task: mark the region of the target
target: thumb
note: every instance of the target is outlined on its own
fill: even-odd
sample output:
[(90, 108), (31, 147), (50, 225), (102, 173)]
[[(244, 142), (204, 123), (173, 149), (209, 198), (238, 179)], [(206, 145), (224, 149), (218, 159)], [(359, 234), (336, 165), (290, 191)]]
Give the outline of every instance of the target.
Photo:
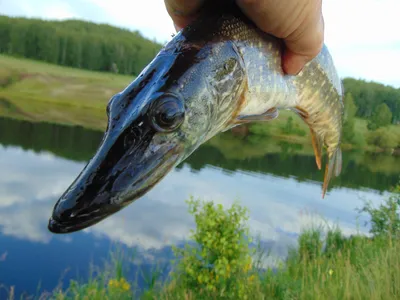
[(205, 0), (190, 0), (192, 1), (184, 0), (164, 0), (165, 5), (168, 13), (172, 19), (174, 23), (175, 27), (177, 31), (188, 25), (196, 16), (197, 13), (203, 4)]
[(319, 54), (323, 46), (324, 40), (324, 22), (322, 14), (321, 14), (316, 22), (311, 22), (305, 26), (301, 32), (294, 32), (284, 39), (285, 47), (282, 66), (285, 73), (292, 75), (298, 74), (306, 64)]

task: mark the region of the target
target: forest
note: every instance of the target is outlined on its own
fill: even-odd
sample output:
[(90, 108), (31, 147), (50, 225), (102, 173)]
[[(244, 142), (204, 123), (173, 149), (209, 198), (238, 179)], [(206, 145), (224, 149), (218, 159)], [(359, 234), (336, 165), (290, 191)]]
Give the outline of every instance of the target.
[(162, 45), (145, 38), (137, 31), (133, 32), (104, 24), (99, 24), (78, 20), (54, 21), (47, 21), (36, 19), (0, 16), (0, 53), (21, 57), (39, 60), (60, 65), (98, 71), (109, 71), (124, 74), (137, 75), (161, 49)]
[(345, 93), (350, 93), (357, 108), (356, 112), (356, 116), (363, 118), (369, 118), (375, 115), (379, 108), (384, 109), (389, 108), (391, 115), (391, 123), (395, 124), (400, 123), (400, 89), (398, 89), (375, 82), (370, 82), (363, 80), (359, 80), (352, 78), (345, 78), (343, 81)]
[[(48, 21), (36, 19), (0, 16), (0, 53), (17, 57), (23, 57), (60, 65), (98, 71), (111, 72), (122, 74), (137, 75), (151, 61), (161, 48), (162, 45), (144, 37), (137, 31), (132, 31), (103, 24), (97, 24), (78, 20), (56, 21)], [(347, 99), (352, 99), (355, 105), (354, 112), (356, 117), (371, 119), (373, 124), (369, 124), (369, 129), (374, 130), (387, 124), (400, 124), (400, 89), (378, 83), (350, 78), (345, 78), (343, 81)]]

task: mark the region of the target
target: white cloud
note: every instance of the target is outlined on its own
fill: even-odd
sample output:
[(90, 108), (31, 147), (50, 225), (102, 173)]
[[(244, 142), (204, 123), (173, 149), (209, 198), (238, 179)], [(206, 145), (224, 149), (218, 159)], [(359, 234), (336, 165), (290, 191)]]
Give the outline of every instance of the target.
[(115, 0), (111, 1), (105, 0), (85, 0), (88, 2), (92, 3), (94, 7), (99, 8), (107, 12), (110, 22), (117, 25), (140, 31), (146, 36), (152, 39), (154, 38), (162, 42), (170, 40), (172, 34), (176, 32), (172, 23), (165, 9), (164, 2), (163, 0), (148, 0), (144, 1), (134, 0), (130, 1), (120, 0)]
[(13, 206), (12, 209), (8, 209), (0, 208), (0, 233), (7, 236), (12, 236), (16, 238), (36, 242), (46, 243), (51, 240), (51, 236), (46, 231), (46, 220), (48, 219), (49, 209), (48, 205), (43, 203), (27, 203), (20, 206)]
[(81, 16), (74, 12), (74, 10), (71, 6), (67, 1), (57, 0), (41, 0), (39, 1), (21, 0), (12, 1), (8, 1), (4, 3), (1, 3), (0, 12), (5, 14), (39, 18), (48, 19), (52, 19), (59, 20), (71, 18), (80, 18)]
[(332, 46), (345, 48), (357, 46), (361, 46), (376, 47), (376, 45), (384, 45), (393, 43), (394, 39), (400, 42), (400, 37), (398, 34), (398, 29), (400, 25), (400, 21), (398, 17), (398, 12), (400, 9), (400, 2), (393, 0), (323, 0), (323, 11), (326, 27), (326, 39)]
[(45, 8), (43, 14), (47, 16), (49, 19), (53, 19), (60, 20), (74, 18), (79, 18), (80, 16), (73, 12), (73, 11), (70, 6), (66, 3), (65, 2), (55, 1)]
[(7, 170), (7, 172), (0, 172), (0, 209), (22, 203), (42, 201), (44, 199), (55, 198), (65, 190), (75, 177), (74, 173), (78, 172), (82, 168), (82, 164), (71, 162), (64, 166), (66, 160), (60, 159), (54, 159), (53, 155), (46, 153), (37, 154), (32, 151), (24, 151), (19, 148), (13, 147), (5, 148), (0, 145), (0, 165), (2, 170)]
[(9, 235), (21, 239), (39, 242), (47, 242), (51, 239), (51, 235), (47, 231), (47, 222), (51, 212), (52, 206), (63, 191), (67, 188), (74, 178), (76, 173), (82, 168), (82, 164), (71, 162), (60, 158), (56, 159), (53, 155), (46, 153), (37, 154), (32, 151), (25, 151), (20, 148), (14, 147), (9, 147), (5, 148), (0, 145), (0, 232), (5, 235)]
[(397, 73), (400, 68), (400, 36), (397, 31), (400, 27), (400, 19), (397, 14), (400, 10), (400, 2), (396, 0), (323, 0), (323, 10), (326, 27), (326, 42), (332, 54), (338, 70), (342, 77), (347, 76), (372, 80), (400, 87), (400, 78)]

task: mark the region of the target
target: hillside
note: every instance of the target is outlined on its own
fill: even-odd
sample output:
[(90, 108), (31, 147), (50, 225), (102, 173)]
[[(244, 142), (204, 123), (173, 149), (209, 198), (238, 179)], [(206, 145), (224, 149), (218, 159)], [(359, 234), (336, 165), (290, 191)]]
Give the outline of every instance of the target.
[(47, 21), (38, 19), (18, 18), (0, 16), (0, 53), (39, 60), (55, 64), (98, 71), (110, 71), (123, 74), (137, 75), (156, 54), (161, 49), (161, 45), (143, 37), (139, 32), (127, 30), (104, 24), (97, 24), (78, 20), (56, 21)]

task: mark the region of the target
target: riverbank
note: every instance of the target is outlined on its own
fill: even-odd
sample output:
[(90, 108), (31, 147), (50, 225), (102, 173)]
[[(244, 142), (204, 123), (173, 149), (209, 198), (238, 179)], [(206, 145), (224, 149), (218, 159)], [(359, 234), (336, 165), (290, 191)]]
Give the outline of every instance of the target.
[[(255, 239), (249, 239), (248, 210), (237, 204), (227, 208), (208, 202), (201, 202), (192, 199), (188, 200), (189, 211), (195, 219), (196, 227), (189, 242), (183, 248), (174, 248), (176, 261), (172, 262), (173, 267), (166, 280), (160, 280), (160, 270), (155, 270), (150, 274), (137, 274), (145, 279), (146, 287), (138, 287), (136, 282), (126, 277), (125, 269), (129, 268), (117, 259), (122, 254), (113, 255), (113, 259), (91, 277), (88, 282), (73, 281), (67, 286), (59, 286), (55, 290), (42, 293), (41, 299), (218, 299), (392, 299), (400, 299), (400, 186), (378, 207), (373, 207), (368, 203), (360, 210), (371, 218), (369, 236), (361, 235), (346, 236), (337, 228), (328, 228), (318, 224), (311, 228), (306, 228), (298, 238), (298, 245), (289, 251), (286, 259), (266, 268), (264, 264), (268, 249), (262, 249)], [(9, 289), (11, 300), (14, 289)]]
[[(31, 60), (0, 55), (0, 116), (33, 121), (72, 125), (76, 125), (100, 131), (105, 131), (107, 119), (105, 109), (108, 102), (111, 97), (125, 88), (134, 78), (130, 76), (107, 73), (95, 72), (72, 68), (53, 65)], [(261, 140), (266, 137), (272, 137), (279, 140), (299, 144), (311, 152), (311, 136), (307, 125), (296, 115), (292, 112), (281, 110), (279, 118), (267, 123), (257, 123), (247, 127), (242, 126), (235, 129), (238, 135), (247, 136), (254, 140)], [(366, 120), (354, 118), (354, 130), (356, 137), (354, 143), (343, 142), (343, 150), (357, 149), (373, 152), (387, 151), (397, 153), (395, 149), (387, 149), (367, 143), (369, 134)], [(391, 140), (400, 140), (400, 125), (391, 125), (384, 128)]]
[(104, 131), (107, 119), (106, 112), (106, 106), (110, 98), (129, 84), (134, 78), (130, 76), (125, 76), (116, 74), (96, 72), (54, 65), (22, 58), (17, 58), (0, 55), (0, 115), (14, 118), (40, 122), (74, 125)]

